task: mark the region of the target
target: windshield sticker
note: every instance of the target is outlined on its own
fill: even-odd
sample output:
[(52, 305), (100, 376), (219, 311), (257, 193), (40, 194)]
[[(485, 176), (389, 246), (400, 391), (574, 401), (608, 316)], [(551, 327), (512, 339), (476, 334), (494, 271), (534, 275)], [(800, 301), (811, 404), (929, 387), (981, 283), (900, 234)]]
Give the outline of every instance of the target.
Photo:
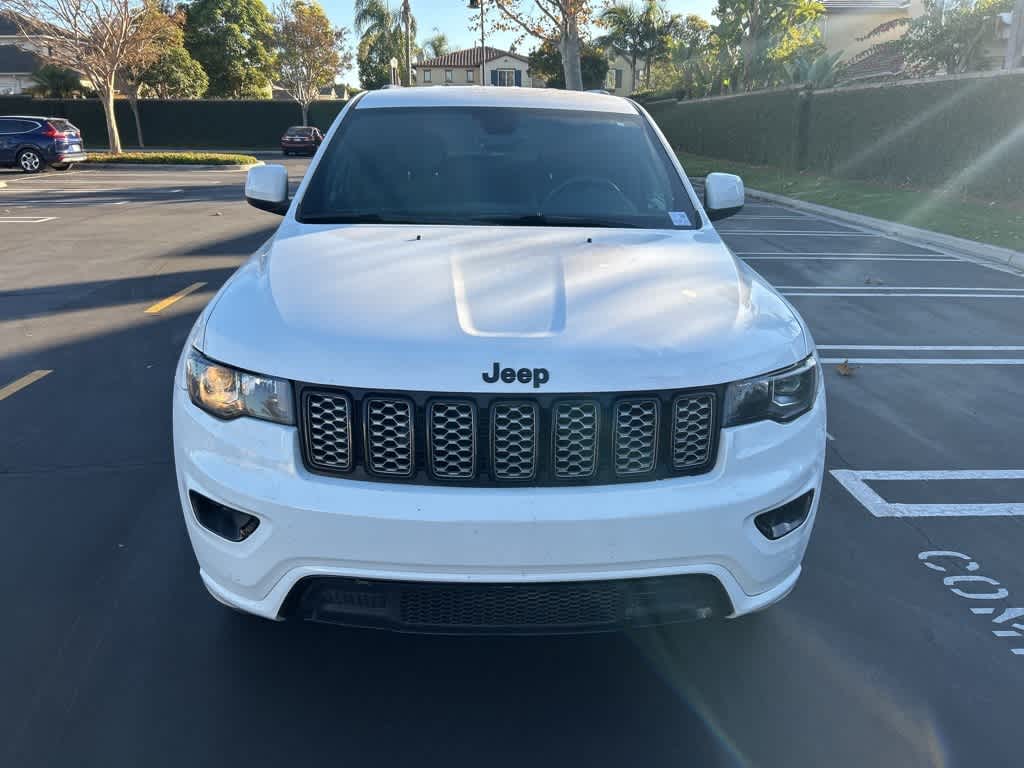
[(677, 211), (669, 211), (669, 215), (674, 226), (690, 226), (691, 223), (689, 218), (685, 212)]

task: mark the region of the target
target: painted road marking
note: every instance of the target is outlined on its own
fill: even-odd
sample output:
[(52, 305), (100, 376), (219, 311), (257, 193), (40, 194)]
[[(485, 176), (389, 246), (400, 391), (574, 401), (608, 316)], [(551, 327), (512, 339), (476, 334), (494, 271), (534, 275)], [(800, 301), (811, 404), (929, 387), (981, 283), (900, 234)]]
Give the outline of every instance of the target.
[(781, 290), (822, 290), (843, 291), (852, 290), (868, 292), (883, 292), (893, 290), (918, 291), (979, 292), (994, 291), (1001, 292), (1024, 293), (1024, 287), (1018, 288), (995, 288), (948, 286), (899, 286), (876, 285), (847, 286), (778, 285), (774, 288)]
[(1024, 298), (1024, 294), (1014, 293), (959, 293), (893, 292), (793, 292), (779, 291), (783, 296), (806, 297), (844, 297), (877, 298), (909, 297), (920, 298), (971, 298), (975, 299), (1004, 298), (1020, 299)]
[[(1009, 598), (1009, 591), (997, 580), (977, 573), (980, 569), (979, 563), (968, 554), (947, 550), (929, 550), (920, 552), (917, 556), (918, 560), (928, 568), (941, 573), (947, 573), (961, 568), (970, 573), (943, 576), (943, 585), (949, 588), (954, 595), (971, 601), (1001, 601)], [(1010, 629), (1000, 629), (990, 630), (995, 638), (1015, 638), (1024, 636), (1024, 621), (1016, 622), (1024, 616), (1024, 608), (1016, 607), (1004, 607), (1002, 611), (990, 621), (994, 624), (1001, 625), (1009, 624)], [(997, 609), (992, 606), (977, 607), (971, 606), (969, 611), (975, 615), (993, 616)], [(1024, 647), (1014, 647), (1009, 649), (1012, 655), (1024, 656)]]
[(818, 344), (817, 349), (860, 350), (885, 351), (1024, 351), (1024, 345), (977, 346), (973, 345), (852, 345)]
[(49, 222), (57, 219), (57, 217), (16, 217), (0, 217), (0, 223), (25, 224), (36, 224)]
[(842, 231), (809, 231), (801, 230), (797, 231), (785, 230), (750, 230), (730, 229), (718, 227), (717, 230), (721, 235), (750, 235), (754, 236), (771, 235), (800, 236), (818, 236), (867, 237), (873, 237), (883, 239), (887, 239), (885, 235), (871, 232), (852, 231), (848, 232)]
[(919, 471), (864, 471), (839, 469), (831, 471), (832, 476), (875, 517), (964, 517), (987, 516), (1024, 516), (1024, 501), (1005, 503), (980, 503), (949, 504), (935, 503), (913, 504), (888, 502), (864, 481), (871, 480), (896, 481), (960, 480), (965, 481), (1024, 479), (1024, 470), (941, 470)]
[(733, 251), (736, 255), (746, 260), (793, 261), (895, 261), (918, 262), (957, 262), (961, 260), (953, 257), (923, 255), (919, 256), (907, 256), (878, 254), (870, 255), (849, 255), (827, 254), (820, 255), (806, 254), (780, 255), (776, 252), (763, 254), (751, 252)]
[(840, 364), (845, 362), (854, 365), (879, 365), (883, 364), (894, 365), (983, 365), (988, 366), (1011, 365), (1024, 365), (1024, 358), (886, 358), (882, 357), (874, 358), (851, 358), (837, 357), (835, 358), (821, 358), (820, 363), (825, 364)]
[(52, 370), (39, 369), (31, 372), (13, 381), (0, 389), (0, 401), (9, 397), (53, 372)]
[(176, 293), (154, 304), (146, 309), (144, 313), (151, 314), (157, 314), (167, 308), (206, 285), (206, 282), (196, 282)]

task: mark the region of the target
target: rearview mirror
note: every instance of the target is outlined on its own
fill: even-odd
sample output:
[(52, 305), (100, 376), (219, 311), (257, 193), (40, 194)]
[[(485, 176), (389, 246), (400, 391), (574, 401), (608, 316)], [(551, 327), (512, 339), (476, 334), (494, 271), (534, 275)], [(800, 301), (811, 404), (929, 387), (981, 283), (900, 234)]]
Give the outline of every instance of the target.
[(706, 176), (704, 188), (704, 207), (711, 221), (720, 220), (738, 213), (744, 207), (745, 197), (744, 183), (738, 175), (722, 173), (711, 173)]
[(251, 205), (259, 209), (282, 215), (286, 213), (289, 207), (288, 188), (288, 173), (286, 167), (279, 165), (265, 165), (252, 168), (248, 171), (245, 187), (245, 199)]

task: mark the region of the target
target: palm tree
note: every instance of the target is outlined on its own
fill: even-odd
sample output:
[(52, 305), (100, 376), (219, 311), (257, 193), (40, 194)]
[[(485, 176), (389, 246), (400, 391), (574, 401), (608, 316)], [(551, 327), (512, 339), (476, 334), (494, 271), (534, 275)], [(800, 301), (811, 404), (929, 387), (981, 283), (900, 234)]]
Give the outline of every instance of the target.
[(449, 42), (446, 35), (439, 31), (435, 26), (434, 33), (421, 44), (425, 54), (431, 58), (435, 58), (443, 56), (449, 52), (450, 48)]
[(644, 65), (644, 84), (650, 86), (651, 67), (654, 60), (667, 57), (671, 51), (670, 40), (684, 28), (683, 16), (669, 12), (656, 0), (647, 0), (639, 10), (631, 4), (616, 4), (607, 7), (600, 15), (600, 21), (609, 33), (598, 40), (598, 44), (629, 58), (633, 74), (632, 91), (637, 89), (637, 62), (642, 60)]
[(399, 59), (399, 73), (407, 73), (409, 68), (409, 49), (417, 29), (415, 17), (409, 12), (409, 35), (407, 40), (404, 28), (403, 8), (391, 8), (385, 0), (355, 0), (353, 25), (362, 38), (375, 38), (386, 43), (394, 58)]
[(630, 60), (632, 75), (631, 93), (637, 91), (637, 62), (644, 49), (643, 32), (639, 12), (631, 4), (619, 3), (607, 7), (599, 16), (600, 23), (608, 32), (596, 41), (601, 48), (608, 48)]

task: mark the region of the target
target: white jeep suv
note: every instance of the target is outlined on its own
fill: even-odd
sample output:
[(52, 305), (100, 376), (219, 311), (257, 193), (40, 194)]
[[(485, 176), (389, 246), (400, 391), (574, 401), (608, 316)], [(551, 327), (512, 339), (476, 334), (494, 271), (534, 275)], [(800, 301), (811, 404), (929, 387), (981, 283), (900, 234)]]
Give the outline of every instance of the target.
[(251, 614), (422, 632), (577, 632), (745, 614), (781, 600), (796, 584), (820, 497), (825, 449), (825, 399), (813, 340), (796, 310), (726, 248), (710, 222), (743, 207), (743, 182), (724, 173), (708, 176), (702, 206), (658, 127), (636, 103), (606, 95), (531, 89), (466, 87), (383, 90), (358, 96), (340, 113), (292, 200), (283, 166), (251, 169), (245, 191), (250, 204), (284, 215), (278, 231), (225, 284), (198, 319), (183, 352), (173, 396), (174, 448), (181, 504), (204, 584), (217, 600)]

